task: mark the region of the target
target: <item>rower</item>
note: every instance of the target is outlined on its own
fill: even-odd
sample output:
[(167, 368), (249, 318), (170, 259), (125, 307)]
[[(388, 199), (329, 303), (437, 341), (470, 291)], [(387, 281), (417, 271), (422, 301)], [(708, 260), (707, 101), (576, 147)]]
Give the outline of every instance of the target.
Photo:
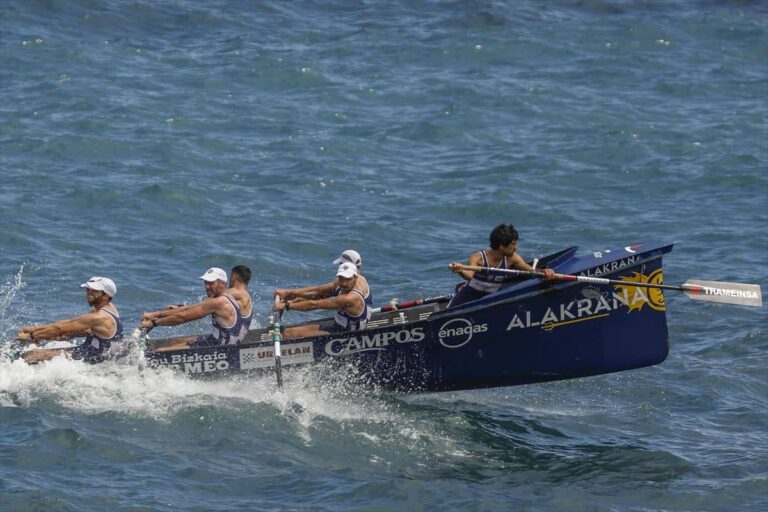
[[(490, 248), (472, 254), (468, 260), (468, 265), (503, 269), (515, 269), (529, 271), (535, 270), (517, 252), (519, 234), (512, 224), (500, 224), (494, 228), (490, 234)], [(499, 290), (504, 282), (515, 278), (500, 273), (476, 272), (467, 269), (461, 264), (453, 261), (448, 268), (457, 273), (468, 282), (462, 283), (457, 289), (457, 293), (448, 305), (449, 308), (479, 299), (489, 294)], [(555, 278), (555, 272), (551, 269), (539, 269), (543, 274), (544, 279), (549, 280)]]
[(227, 288), (227, 274), (223, 269), (216, 267), (210, 267), (199, 279), (204, 281), (204, 286), (208, 298), (195, 304), (142, 313), (140, 328), (149, 330), (158, 326), (174, 326), (193, 321), (210, 315), (212, 320), (212, 333), (204, 336), (179, 338), (170, 345), (156, 349), (160, 351), (175, 350), (186, 348), (231, 345), (238, 345), (243, 339), (248, 330), (244, 327), (245, 321), (240, 305)]
[(86, 290), (86, 300), (92, 308), (89, 312), (77, 317), (37, 326), (24, 326), (18, 331), (16, 339), (26, 343), (55, 340), (68, 340), (79, 337), (85, 337), (84, 343), (74, 348), (36, 349), (26, 352), (22, 357), (29, 363), (36, 363), (51, 359), (59, 355), (92, 363), (102, 362), (112, 344), (123, 339), (123, 327), (116, 306), (111, 302), (117, 291), (114, 281), (105, 277), (94, 276), (80, 286)]
[(242, 316), (242, 331), (240, 339), (244, 338), (250, 328), (253, 317), (253, 305), (251, 296), (248, 290), (248, 285), (252, 274), (250, 269), (244, 265), (237, 265), (231, 269), (228, 293), (236, 300), (240, 308)]
[[(314, 336), (326, 334), (333, 332), (364, 330), (371, 315), (371, 309), (365, 299), (363, 294), (359, 288), (358, 281), (357, 267), (349, 261), (345, 261), (338, 267), (335, 281), (338, 286), (324, 294), (316, 293), (313, 298), (307, 298), (296, 296), (279, 300), (275, 307), (280, 310), (296, 310), (300, 311), (325, 310), (336, 310), (333, 323), (303, 325), (286, 328), (283, 332), (284, 338), (290, 338)], [(289, 293), (279, 294), (280, 290), (275, 290), (276, 297), (290, 297)]]
[[(273, 295), (283, 301), (299, 298), (308, 299), (317, 299), (330, 297), (334, 295), (339, 287), (339, 278), (337, 275), (331, 282), (319, 285), (315, 285), (302, 288), (290, 289), (276, 289)], [(360, 254), (354, 250), (349, 249), (342, 252), (340, 256), (332, 262), (337, 266), (346, 262), (354, 264), (356, 269), (357, 277), (355, 288), (363, 297), (369, 311), (373, 306), (373, 299), (371, 289), (367, 280), (361, 273), (362, 267), (362, 260)]]

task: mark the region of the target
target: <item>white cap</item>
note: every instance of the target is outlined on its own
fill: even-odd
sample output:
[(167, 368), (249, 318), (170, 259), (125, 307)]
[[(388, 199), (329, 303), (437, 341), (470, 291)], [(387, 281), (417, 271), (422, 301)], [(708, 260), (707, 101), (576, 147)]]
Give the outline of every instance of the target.
[(343, 262), (338, 268), (336, 275), (341, 277), (348, 278), (353, 277), (357, 275), (357, 267), (353, 264), (349, 262)]
[(227, 281), (227, 273), (223, 269), (216, 267), (210, 267), (201, 277), (200, 275), (199, 279), (209, 282), (220, 280), (226, 283)]
[(340, 257), (333, 261), (334, 264), (340, 264), (344, 262), (350, 262), (359, 267), (360, 267), (362, 263), (360, 254), (354, 250), (345, 250)]
[(102, 291), (111, 297), (115, 296), (117, 291), (115, 283), (111, 279), (104, 277), (95, 276), (90, 278), (87, 282), (80, 285), (81, 288), (86, 288), (99, 291)]

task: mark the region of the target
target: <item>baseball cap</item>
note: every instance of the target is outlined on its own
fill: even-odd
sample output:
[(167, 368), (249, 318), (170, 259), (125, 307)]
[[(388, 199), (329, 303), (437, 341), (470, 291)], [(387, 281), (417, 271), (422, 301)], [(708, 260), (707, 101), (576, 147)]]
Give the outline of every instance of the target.
[(340, 255), (341, 256), (332, 262), (335, 264), (340, 264), (346, 261), (352, 263), (358, 267), (360, 267), (362, 262), (360, 254), (354, 250), (346, 250)]
[(353, 277), (357, 275), (357, 269), (355, 265), (349, 262), (343, 262), (338, 268), (336, 275), (341, 277), (348, 278)]
[(223, 269), (216, 267), (210, 267), (201, 277), (200, 275), (199, 279), (209, 282), (220, 280), (226, 282), (227, 282), (227, 273)]
[(86, 288), (99, 291), (102, 291), (111, 297), (114, 297), (117, 291), (114, 281), (105, 277), (101, 277), (95, 276), (90, 278), (87, 282), (80, 285), (81, 288)]

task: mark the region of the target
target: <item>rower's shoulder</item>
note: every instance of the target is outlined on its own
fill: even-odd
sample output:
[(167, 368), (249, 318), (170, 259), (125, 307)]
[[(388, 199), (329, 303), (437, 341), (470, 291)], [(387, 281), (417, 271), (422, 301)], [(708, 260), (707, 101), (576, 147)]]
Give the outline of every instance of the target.
[(99, 309), (98, 312), (105, 312), (110, 313), (116, 316), (119, 316), (119, 312), (115, 304), (110, 302), (110, 303), (102, 308)]
[(250, 295), (246, 290), (233, 288), (228, 290), (230, 296), (235, 302), (242, 311), (250, 310), (252, 303), (252, 299)]
[(481, 263), (483, 259), (483, 254), (484, 250), (479, 250), (475, 252), (474, 252), (469, 256), (468, 261), (470, 265), (477, 265), (479, 261)]
[(358, 281), (355, 288), (359, 289), (365, 295), (367, 295), (370, 291), (370, 285), (367, 279), (362, 275), (358, 275)]
[(231, 297), (237, 300), (246, 299), (250, 300), (250, 295), (247, 291), (239, 288), (228, 288), (227, 292)]
[(360, 304), (365, 302), (363, 293), (359, 290), (355, 288), (351, 290), (338, 296), (333, 299), (338, 304), (345, 309), (351, 307), (359, 307)]
[(237, 301), (236, 299), (228, 293), (225, 293), (216, 297), (210, 297), (205, 299), (197, 304), (197, 306), (200, 306), (206, 309), (211, 308), (219, 308), (226, 305), (230, 305), (230, 299)]

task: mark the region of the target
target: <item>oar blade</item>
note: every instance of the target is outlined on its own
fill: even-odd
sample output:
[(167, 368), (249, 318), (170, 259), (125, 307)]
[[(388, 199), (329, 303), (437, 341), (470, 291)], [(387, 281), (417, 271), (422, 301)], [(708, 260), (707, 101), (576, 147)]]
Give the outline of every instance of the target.
[(690, 298), (694, 300), (700, 300), (757, 307), (762, 307), (762, 294), (760, 285), (725, 282), (719, 282), (696, 280), (688, 280), (683, 285), (683, 291)]

